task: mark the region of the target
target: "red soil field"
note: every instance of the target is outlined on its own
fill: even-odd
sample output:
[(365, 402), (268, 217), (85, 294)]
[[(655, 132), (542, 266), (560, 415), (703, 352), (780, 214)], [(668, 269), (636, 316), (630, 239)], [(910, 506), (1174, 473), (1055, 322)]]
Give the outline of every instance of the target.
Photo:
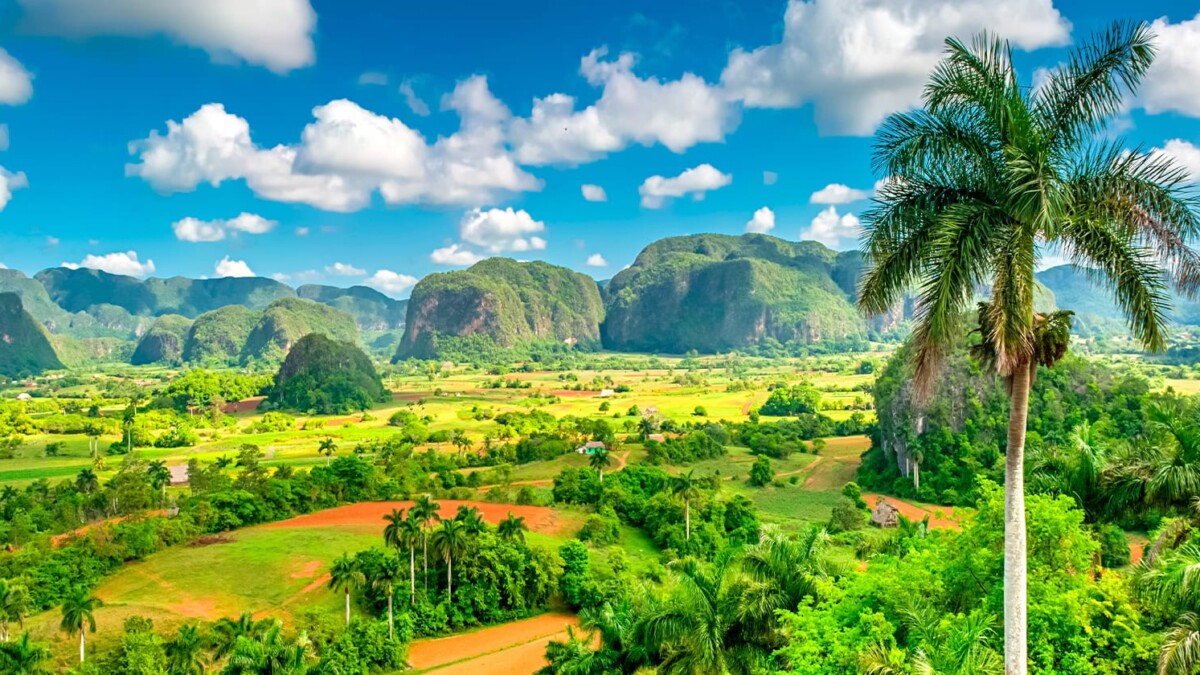
[[(413, 505), (413, 501), (393, 501), (389, 502), (365, 502), (321, 511), (270, 524), (264, 527), (359, 527), (382, 528), (383, 517), (395, 509), (410, 509)], [(574, 524), (571, 519), (548, 507), (526, 506), (470, 501), (440, 500), (440, 517), (453, 519), (460, 505), (473, 506), (478, 508), (486, 522), (495, 524), (506, 518), (509, 513), (523, 518), (530, 531), (551, 534), (560, 533), (564, 528)]]
[[(545, 665), (544, 653), (546, 642), (565, 634), (567, 625), (578, 625), (574, 615), (553, 613), (449, 637), (415, 641), (410, 648), (409, 661), (417, 671), (432, 669), (440, 675), (462, 674), (467, 675), (528, 675)], [(443, 669), (438, 666), (456, 664)]]
[[(898, 508), (901, 515), (910, 520), (919, 521), (923, 520), (927, 514), (930, 518), (929, 527), (935, 529), (960, 529), (960, 523), (953, 518), (953, 507), (947, 507), (940, 509), (943, 513), (949, 512), (949, 517), (938, 517), (933, 510), (924, 508), (889, 496), (884, 498), (889, 503)], [(864, 493), (863, 498), (870, 509), (874, 510), (881, 496), (873, 493)]]

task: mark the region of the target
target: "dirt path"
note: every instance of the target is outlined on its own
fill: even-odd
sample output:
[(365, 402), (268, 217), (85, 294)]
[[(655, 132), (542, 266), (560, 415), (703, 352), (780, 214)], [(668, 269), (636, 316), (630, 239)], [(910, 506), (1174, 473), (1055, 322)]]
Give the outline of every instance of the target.
[(417, 671), (435, 672), (441, 675), (529, 675), (545, 664), (544, 653), (546, 643), (564, 634), (567, 626), (578, 624), (573, 614), (553, 613), (458, 635), (436, 639), (415, 641), (409, 649), (409, 661)]
[[(921, 521), (928, 515), (930, 519), (929, 524), (930, 528), (939, 529), (960, 529), (960, 524), (954, 516), (954, 511), (952, 507), (938, 508), (940, 507), (930, 508), (917, 505), (889, 496), (884, 496), (872, 493), (864, 493), (863, 498), (870, 509), (874, 510), (881, 498), (899, 509), (901, 515), (910, 520)], [(950, 515), (939, 517), (934, 511), (940, 511), (944, 514), (948, 511)]]
[(1133, 533), (1127, 533), (1126, 536), (1130, 549), (1130, 565), (1137, 565), (1143, 560), (1146, 549), (1150, 542), (1144, 535)]
[(87, 524), (68, 532), (55, 535), (50, 539), (53, 546), (58, 547), (72, 537), (77, 536), (82, 536), (94, 529), (106, 525), (115, 524), (131, 518), (138, 518), (158, 516), (165, 516), (167, 512), (164, 510), (154, 510), (126, 516), (120, 516)]
[(745, 416), (749, 415), (750, 410), (753, 404), (753, 399), (751, 399), (746, 401), (742, 407), (741, 412), (742, 415)]
[[(372, 528), (382, 530), (384, 517), (394, 509), (408, 510), (414, 503), (410, 501), (394, 501), (390, 502), (365, 502), (321, 511), (266, 525), (270, 528), (323, 527), (335, 526)], [(473, 501), (441, 500), (439, 515), (443, 518), (453, 518), (459, 506), (477, 507), (487, 523), (495, 524), (506, 518), (509, 513), (524, 518), (529, 531), (554, 534), (574, 525), (572, 520), (548, 507), (524, 506)]]

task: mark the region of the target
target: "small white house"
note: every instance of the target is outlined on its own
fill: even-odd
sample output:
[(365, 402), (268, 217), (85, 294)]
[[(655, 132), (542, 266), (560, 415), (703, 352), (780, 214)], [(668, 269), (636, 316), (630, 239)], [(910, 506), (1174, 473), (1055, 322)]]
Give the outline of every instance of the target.
[(599, 396), (603, 398), (607, 398), (611, 397), (615, 395), (615, 390), (606, 388), (601, 390)]
[(32, 397), (29, 393), (23, 392), (17, 395), (17, 401), (32, 401)]
[(590, 441), (577, 449), (576, 453), (583, 455), (592, 455), (597, 453), (606, 451), (606, 447), (604, 443), (600, 441)]

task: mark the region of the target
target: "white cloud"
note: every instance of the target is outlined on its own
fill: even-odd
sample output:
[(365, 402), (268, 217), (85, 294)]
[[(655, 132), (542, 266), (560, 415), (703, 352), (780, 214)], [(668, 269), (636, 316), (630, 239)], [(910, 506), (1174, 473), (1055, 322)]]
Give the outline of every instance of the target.
[(418, 279), (414, 276), (398, 273), (390, 270), (382, 269), (376, 271), (372, 276), (365, 280), (364, 284), (390, 296), (398, 297), (410, 289), (417, 283)]
[(249, 234), (264, 234), (274, 229), (278, 225), (277, 221), (267, 219), (261, 216), (254, 214), (243, 212), (231, 219), (224, 221), (224, 225), (228, 228)]
[(801, 234), (801, 239), (816, 241), (835, 249), (842, 250), (853, 247), (861, 231), (861, 224), (858, 218), (852, 214), (839, 215), (835, 206), (830, 206), (818, 214)]
[(33, 91), (31, 75), (19, 61), (10, 55), (7, 51), (0, 49), (0, 104), (17, 105), (23, 104), (31, 98)]
[(0, 263), (0, 269), (8, 269), (6, 265), (2, 263)]
[(296, 227), (295, 232), (296, 236), (303, 237), (307, 236), (310, 232), (310, 228), (306, 227)]
[(384, 86), (388, 84), (389, 79), (387, 74), (379, 71), (367, 71), (360, 74), (357, 81), (359, 85), (373, 85)]
[(206, 0), (202, 3), (191, 0), (104, 0), (17, 0), (25, 8), (25, 26), (36, 32), (76, 38), (95, 36), (118, 36), (141, 37), (163, 34), (178, 43), (204, 49), (215, 63), (243, 62), (264, 66), (280, 74), (315, 63), (315, 50), (312, 38), (317, 18), (309, 0)]
[(607, 261), (600, 253), (594, 253), (588, 257), (585, 264), (588, 266), (601, 268), (609, 266)]
[(833, 183), (826, 186), (811, 195), (809, 203), (827, 205), (840, 205), (862, 200), (871, 197), (871, 192), (864, 190), (851, 188), (843, 184)]
[(754, 212), (753, 216), (746, 224), (745, 231), (749, 233), (769, 233), (775, 226), (775, 213), (769, 208), (764, 206)]
[(252, 141), (248, 122), (215, 103), (207, 104), (181, 122), (168, 121), (166, 135), (155, 132), (129, 146), (140, 162), (126, 165), (126, 174), (143, 178), (162, 193), (193, 191), (201, 182), (217, 186), (224, 181), (242, 179), (260, 197), (274, 201), (308, 204), (325, 210), (348, 212), (366, 207), (376, 189), (388, 204), (448, 204), (476, 206), (508, 194), (541, 189), (541, 182), (518, 167), (504, 146), (503, 123), (510, 117), (507, 109), (489, 92), (485, 78), (478, 76), (462, 81), (443, 103), (445, 108), (455, 110), (461, 119), (460, 131), (427, 144), (421, 135), (399, 120), (374, 114), (347, 100), (336, 100), (312, 110), (316, 121), (303, 128), (300, 144), (261, 148)]
[(11, 200), (13, 191), (28, 187), (29, 184), (24, 172), (11, 172), (0, 166), (0, 212), (4, 209)]
[(205, 221), (192, 217), (186, 217), (172, 224), (172, 228), (178, 240), (190, 242), (215, 242), (224, 240), (228, 231), (233, 230), (235, 235), (239, 232), (250, 234), (263, 234), (269, 232), (277, 225), (276, 221), (266, 219), (258, 215), (244, 212), (231, 219)]
[(303, 284), (319, 281), (322, 277), (321, 273), (316, 270), (309, 269), (289, 274), (287, 273), (275, 273), (271, 275), (273, 279), (282, 282)]
[(1176, 165), (1184, 169), (1190, 174), (1192, 182), (1200, 184), (1200, 148), (1190, 142), (1177, 138), (1166, 141), (1162, 148), (1155, 148), (1150, 151), (1151, 156), (1166, 156), (1172, 159)]
[(582, 195), (585, 200), (591, 202), (603, 202), (607, 201), (607, 197), (605, 189), (601, 186), (592, 184), (583, 184), (581, 188)]
[(435, 264), (451, 266), (468, 266), (480, 261), (484, 257), (456, 243), (453, 243), (445, 247), (434, 250), (430, 255), (430, 260)]
[(0, 124), (0, 151), (7, 151), (10, 146), (10, 138), (8, 124)]
[(365, 269), (357, 268), (350, 264), (340, 262), (336, 262), (331, 265), (325, 267), (325, 273), (336, 276), (364, 276), (368, 273)]
[(654, 77), (644, 79), (632, 73), (636, 56), (625, 52), (614, 60), (603, 60), (608, 51), (601, 47), (582, 58), (580, 71), (593, 86), (602, 87), (600, 98), (593, 104), (577, 111), (575, 97), (557, 92), (535, 100), (531, 116), (514, 120), (510, 131), (517, 160), (526, 165), (577, 164), (597, 159), (634, 143), (649, 146), (661, 144), (677, 154), (699, 143), (721, 141), (738, 123), (738, 108), (723, 95), (720, 88), (691, 73), (685, 73), (677, 80), (663, 82)]
[(57, 237), (48, 235), (45, 239), (47, 247), (54, 248), (58, 246), (62, 241)]
[(1048, 0), (834, 0), (789, 0), (781, 42), (748, 50), (734, 49), (720, 79), (731, 98), (742, 101), (747, 107), (790, 108), (812, 103), (817, 127), (822, 134), (869, 135), (888, 114), (918, 105), (929, 72), (942, 55), (945, 36), (952, 35), (966, 39), (984, 29), (1009, 38), (1017, 48), (1028, 50), (1069, 42), (1070, 24)]
[(703, 199), (707, 191), (715, 190), (730, 184), (732, 177), (719, 171), (710, 164), (705, 163), (685, 171), (676, 177), (668, 178), (658, 175), (647, 178), (639, 188), (642, 206), (648, 208), (660, 208), (668, 198), (680, 197), (690, 193), (696, 201)]
[(406, 104), (413, 113), (419, 116), (424, 117), (430, 115), (430, 108), (416, 93), (411, 82), (406, 80), (399, 85), (398, 91), (404, 98)]
[(1136, 103), (1152, 114), (1172, 111), (1193, 117), (1200, 117), (1200, 89), (1195, 86), (1200, 80), (1200, 12), (1194, 18), (1172, 25), (1165, 16), (1151, 23), (1151, 29), (1156, 35), (1155, 44), (1157, 54), (1139, 89)]
[(137, 252), (131, 250), (126, 252), (116, 252), (104, 255), (89, 254), (79, 264), (63, 262), (60, 266), (71, 269), (86, 268), (99, 270), (113, 274), (141, 277), (153, 274), (156, 268), (153, 260), (147, 259), (144, 263), (140, 261)]
[(493, 254), (505, 252), (519, 252), (545, 249), (546, 241), (535, 234), (545, 232), (545, 224), (541, 221), (534, 220), (530, 214), (524, 210), (515, 210), (510, 207), (502, 210), (494, 208), (488, 210), (474, 209), (464, 214), (459, 227), (459, 234), (462, 241), (484, 248)]
[(773, 171), (763, 171), (763, 184), (768, 186), (775, 185), (778, 179), (778, 173)]
[(254, 277), (254, 273), (245, 261), (239, 260), (231, 260), (228, 255), (215, 264), (215, 273), (217, 277)]

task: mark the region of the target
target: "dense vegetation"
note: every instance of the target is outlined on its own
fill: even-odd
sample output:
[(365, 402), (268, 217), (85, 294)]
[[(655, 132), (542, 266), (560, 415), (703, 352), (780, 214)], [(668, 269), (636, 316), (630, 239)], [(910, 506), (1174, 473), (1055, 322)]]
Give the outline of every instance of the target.
[(352, 343), (336, 341), (320, 333), (311, 333), (300, 339), (291, 349), (279, 370), (268, 402), (275, 407), (328, 414), (367, 410), (375, 404), (390, 397), (368, 356)]
[(299, 297), (331, 306), (354, 317), (360, 331), (384, 331), (403, 328), (408, 300), (395, 300), (373, 289), (362, 286), (346, 288), (310, 284), (297, 287), (296, 292)]
[(193, 323), (190, 319), (179, 315), (165, 315), (157, 318), (152, 326), (138, 342), (130, 360), (131, 365), (142, 365), (156, 363), (168, 365), (177, 365), (182, 362), (185, 344)]
[(62, 364), (57, 355), (45, 329), (32, 318), (23, 308), (20, 297), (14, 293), (0, 293), (0, 376), (11, 377), (34, 374), (39, 374), (44, 370), (61, 368)]

